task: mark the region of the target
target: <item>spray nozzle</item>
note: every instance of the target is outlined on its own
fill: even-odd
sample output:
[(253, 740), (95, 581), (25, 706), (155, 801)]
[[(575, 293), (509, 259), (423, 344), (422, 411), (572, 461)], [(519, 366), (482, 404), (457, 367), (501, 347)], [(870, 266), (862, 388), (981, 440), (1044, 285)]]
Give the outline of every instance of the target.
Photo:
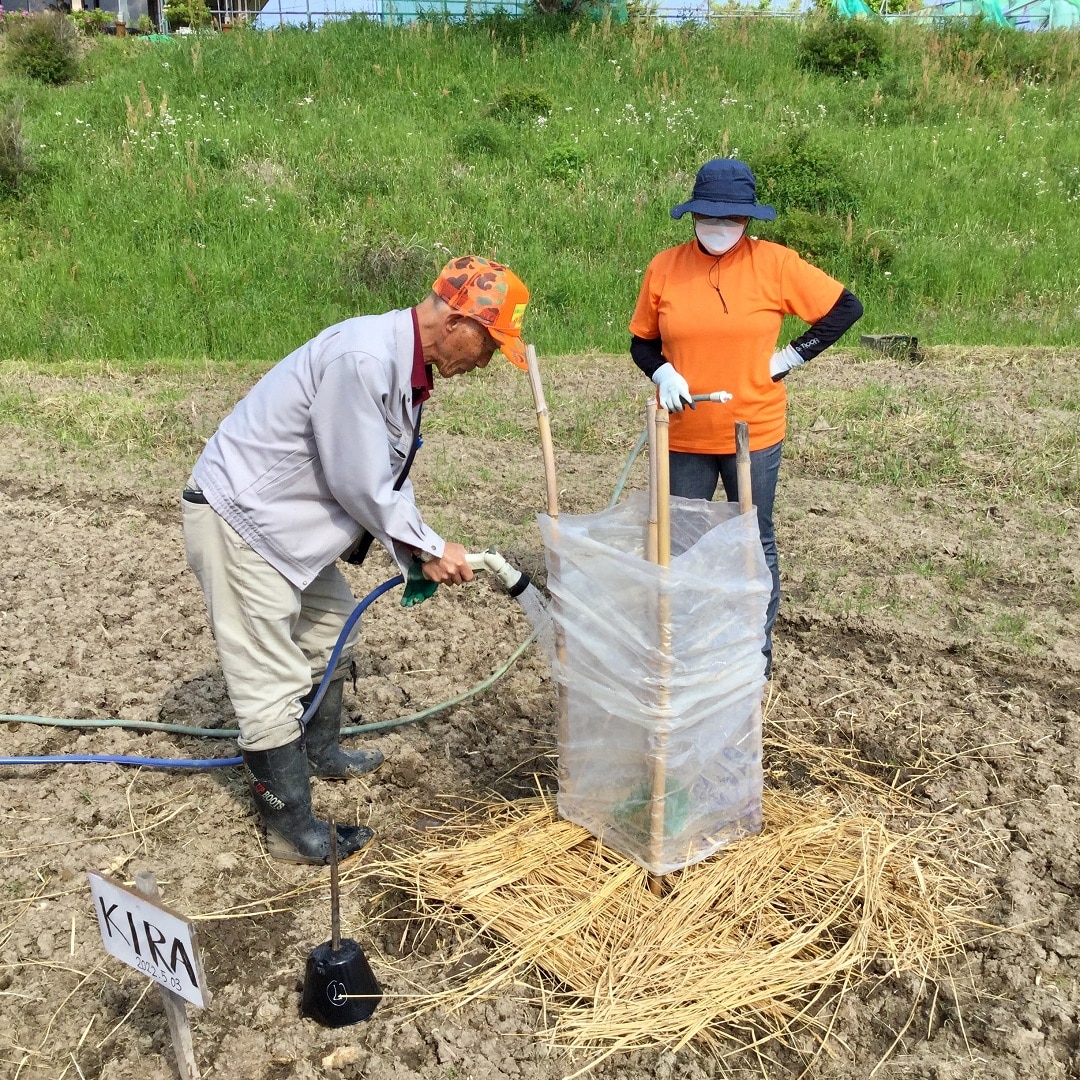
[(531, 583), (528, 575), (516, 569), (494, 548), (490, 548), (483, 552), (467, 555), (467, 563), (473, 571), (486, 570), (492, 573), (511, 597), (518, 597)]

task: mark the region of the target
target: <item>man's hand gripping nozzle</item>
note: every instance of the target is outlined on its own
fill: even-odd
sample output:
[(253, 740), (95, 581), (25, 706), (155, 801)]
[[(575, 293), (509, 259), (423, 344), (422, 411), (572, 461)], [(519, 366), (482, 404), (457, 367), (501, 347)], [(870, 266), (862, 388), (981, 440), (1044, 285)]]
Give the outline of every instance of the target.
[[(468, 566), (475, 572), (483, 570), (491, 573), (510, 596), (515, 598), (521, 595), (531, 584), (529, 576), (515, 568), (493, 547), (483, 552), (467, 555)], [(420, 559), (415, 557), (410, 564), (401, 601), (402, 606), (414, 606), (431, 597), (436, 592), (438, 585), (424, 576)]]

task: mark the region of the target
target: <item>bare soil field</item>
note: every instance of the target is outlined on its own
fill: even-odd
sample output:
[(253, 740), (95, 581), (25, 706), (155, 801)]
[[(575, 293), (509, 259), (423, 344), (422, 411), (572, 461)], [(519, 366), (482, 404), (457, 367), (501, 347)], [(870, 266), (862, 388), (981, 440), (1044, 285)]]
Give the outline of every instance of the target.
[[(907, 785), (916, 811), (935, 814), (965, 841), (946, 853), (983, 898), (969, 946), (934, 982), (882, 974), (847, 996), (823, 1049), (812, 1039), (722, 1057), (694, 1046), (619, 1053), (594, 1065), (595, 1078), (797, 1077), (944, 1080), (1080, 1079), (1080, 427), (1076, 352), (938, 348), (914, 362), (871, 354), (831, 352), (788, 379), (792, 413), (776, 509), (784, 591), (765, 721), (851, 753), (869, 775)], [(563, 1078), (590, 1063), (545, 1039), (543, 1009), (526, 986), (456, 1010), (410, 1011), (418, 996), (451, 988), (469, 967), (453, 929), (426, 928), (377, 883), (349, 871), (342, 892), (342, 933), (362, 942), (387, 996), (370, 1021), (332, 1031), (300, 1017), (298, 988), (309, 950), (329, 937), (328, 871), (269, 861), (240, 769), (164, 770), (105, 764), (0, 766), (0, 1076), (9, 1080), (155, 1080), (177, 1076), (158, 992), (147, 979), (104, 954), (85, 875), (95, 869), (129, 882), (140, 869), (154, 871), (166, 903), (198, 921), (211, 1003), (189, 1014), (202, 1075), (242, 1080)], [(23, 717), (149, 720), (221, 729), (233, 725), (198, 586), (184, 562), (177, 498), (200, 443), (247, 385), (240, 374), (11, 376), (5, 392), (32, 398), (36, 420), (6, 428), (0, 464), (0, 712)], [(530, 647), (491, 688), (429, 717), (350, 741), (383, 749), (387, 763), (364, 781), (313, 783), (317, 810), (376, 830), (369, 859), (416, 844), (432, 809), (450, 801), (524, 797), (554, 785), (555, 693), (544, 655)], [(484, 375), (437, 385), (414, 475), (420, 505), (437, 529), (476, 548), (493, 544), (543, 585), (544, 560), (534, 515), (546, 509), (540, 447), (526, 379), (497, 361)], [(530, 631), (516, 604), (481, 580), (405, 610), (392, 592), (364, 614), (358, 678), (345, 695), (353, 723), (393, 719), (440, 704), (491, 675)], [(590, 356), (542, 363), (555, 427), (561, 513), (588, 513), (606, 507), (643, 418), (648, 388), (627, 359)], [(73, 728), (7, 720), (0, 755), (101, 754), (171, 758), (234, 756), (233, 741), (109, 727)], [(61, 437), (63, 412), (85, 392), (130, 403), (162, 432), (158, 451), (139, 450), (102, 420), (81, 439)], [(348, 572), (358, 598), (396, 572), (381, 551)], [(770, 784), (794, 782), (766, 761)], [(640, 461), (628, 483), (644, 485)]]

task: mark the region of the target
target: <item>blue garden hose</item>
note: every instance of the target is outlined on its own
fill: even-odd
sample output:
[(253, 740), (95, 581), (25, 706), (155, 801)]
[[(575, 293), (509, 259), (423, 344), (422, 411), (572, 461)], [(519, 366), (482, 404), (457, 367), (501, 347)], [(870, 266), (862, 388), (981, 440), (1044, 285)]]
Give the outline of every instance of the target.
[(242, 757), (202, 759), (181, 759), (151, 758), (123, 755), (107, 755), (72, 754), (50, 756), (0, 757), (0, 766), (108, 763), (156, 768), (201, 769), (239, 766), (242, 762)]
[[(233, 767), (242, 764), (242, 757), (193, 759), (147, 758), (123, 755), (87, 755), (73, 754), (18, 757), (0, 757), (0, 766), (105, 763), (161, 768), (203, 769)], [(301, 726), (305, 726), (321, 702), (350, 632), (362, 614), (372, 602), (393, 588), (404, 583), (403, 577), (398, 575), (377, 587), (359, 602), (344, 624), (327, 664), (326, 671), (310, 704), (300, 719)]]
[(378, 586), (362, 600), (357, 605), (346, 621), (339, 635), (327, 664), (325, 672), (317, 690), (310, 704), (299, 720), (302, 728), (306, 728), (307, 723), (317, 710), (324, 696), (349, 634), (361, 615), (372, 602), (393, 588), (404, 583), (404, 578), (400, 574)]

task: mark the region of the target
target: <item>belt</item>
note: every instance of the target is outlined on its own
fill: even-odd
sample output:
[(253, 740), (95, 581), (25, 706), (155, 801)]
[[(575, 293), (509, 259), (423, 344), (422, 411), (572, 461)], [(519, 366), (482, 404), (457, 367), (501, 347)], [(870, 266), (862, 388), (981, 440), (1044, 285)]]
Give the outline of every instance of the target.
[(184, 489), (182, 493), (182, 499), (187, 502), (195, 504), (208, 505), (208, 501), (202, 491), (194, 489)]

